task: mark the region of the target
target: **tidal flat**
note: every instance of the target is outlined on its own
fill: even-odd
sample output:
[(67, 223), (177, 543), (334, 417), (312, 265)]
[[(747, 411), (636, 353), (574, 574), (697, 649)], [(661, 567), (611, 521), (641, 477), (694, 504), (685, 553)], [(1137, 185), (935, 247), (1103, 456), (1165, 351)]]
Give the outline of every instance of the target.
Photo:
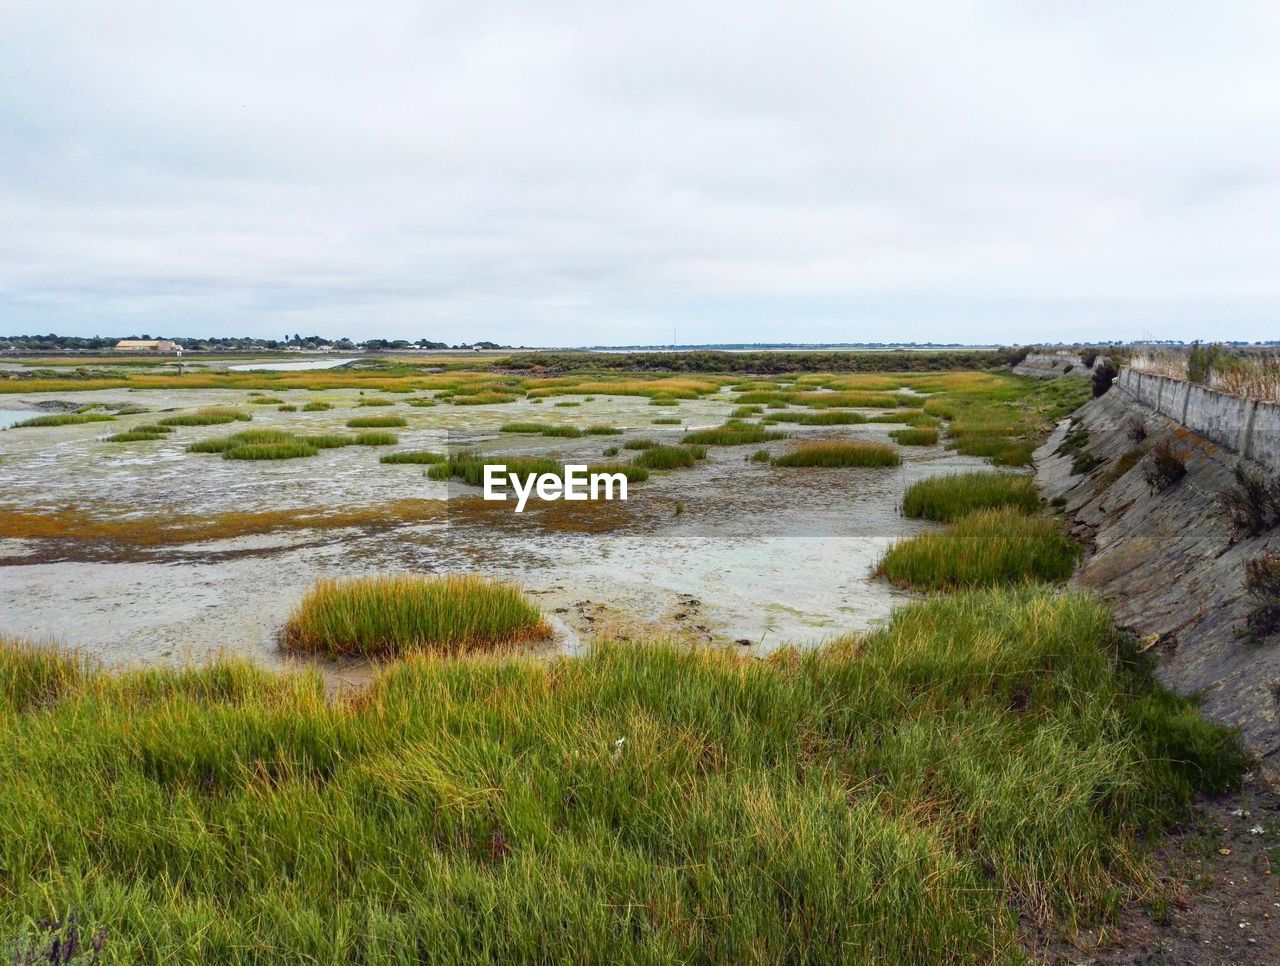
[[(240, 654), (271, 666), (292, 662), (274, 643), (291, 607), (317, 578), (397, 571), (436, 573), (462, 569), (517, 582), (542, 603), (557, 632), (551, 648), (572, 652), (600, 632), (658, 634), (769, 651), (786, 644), (809, 646), (880, 624), (904, 595), (871, 575), (888, 544), (934, 526), (901, 517), (898, 508), (907, 485), (923, 477), (977, 468), (985, 462), (938, 446), (901, 448), (902, 466), (813, 474), (751, 462), (744, 447), (710, 446), (704, 459), (632, 486), (627, 504), (546, 504), (516, 517), (510, 504), (482, 502), (477, 488), (429, 479), (420, 465), (379, 461), (388, 452), (458, 452), (601, 464), (604, 450), (636, 437), (676, 447), (687, 433), (719, 428), (737, 407), (737, 393), (726, 388), (656, 410), (647, 396), (597, 394), (551, 416), (539, 396), (498, 404), (422, 406), (433, 393), (378, 393), (352, 388), (322, 390), (118, 389), (7, 395), (5, 409), (23, 416), (52, 411), (144, 409), (106, 423), (13, 429), (0, 434), (0, 501), (4, 511), (40, 516), (70, 513), (110, 525), (104, 536), (73, 518), (54, 539), (0, 534), (0, 634), (75, 647), (112, 667)], [(403, 418), (394, 447), (328, 446), (306, 459), (226, 460), (187, 449), (240, 431), (278, 431), (302, 437), (341, 437), (372, 397), (393, 404), (375, 411)], [(893, 422), (787, 427), (787, 438), (763, 444), (780, 455), (797, 442), (839, 438), (892, 443)], [(105, 437), (168, 418), (216, 409), (250, 413), (252, 422), (182, 427), (158, 439), (109, 444)], [(294, 513), (277, 527), (205, 528), (191, 540), (163, 537), (187, 520)], [(579, 436), (500, 432), (511, 423), (577, 427)], [(295, 410), (249, 405), (265, 395)], [(623, 431), (607, 436), (590, 432), (605, 425)], [(397, 510), (409, 500), (420, 505), (408, 516)]]

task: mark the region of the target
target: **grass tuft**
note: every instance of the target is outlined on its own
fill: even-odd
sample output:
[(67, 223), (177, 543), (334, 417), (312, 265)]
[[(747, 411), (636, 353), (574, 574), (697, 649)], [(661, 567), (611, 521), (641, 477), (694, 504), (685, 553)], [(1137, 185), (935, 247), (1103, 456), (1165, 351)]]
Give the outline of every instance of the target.
[(408, 464), (431, 465), (443, 462), (448, 458), (443, 454), (426, 451), (402, 451), (385, 454), (380, 457), (379, 462), (385, 464)]
[(901, 464), (901, 457), (893, 447), (880, 443), (861, 440), (825, 440), (802, 443), (796, 449), (771, 459), (772, 465), (779, 467), (893, 467)]
[(1014, 508), (981, 510), (959, 518), (944, 531), (925, 534), (894, 544), (881, 560), (876, 571), (896, 585), (921, 590), (957, 590), (1016, 584), (1032, 581), (1064, 581), (1070, 576), (1080, 555), (1080, 547), (1066, 535), (1056, 519), (1028, 515)]
[(697, 461), (706, 458), (706, 448), (702, 446), (677, 446), (655, 445), (641, 451), (634, 459), (634, 465), (659, 470), (666, 470), (692, 467)]
[(181, 414), (164, 418), (158, 421), (160, 425), (172, 427), (183, 426), (193, 426), (220, 425), (238, 421), (250, 421), (250, 415), (239, 410), (226, 407), (210, 407), (191, 413)]
[(331, 656), (350, 655), (370, 656), (397, 655), (423, 651), (444, 654), (457, 654), (525, 643), (549, 637), (551, 632), (538, 609), (514, 586), (472, 575), (427, 576), (397, 575), (342, 580), (322, 579), (305, 595), (288, 620), (279, 638), (286, 648)]
[(892, 431), (888, 434), (901, 445), (908, 446), (932, 446), (938, 442), (939, 434), (937, 429), (927, 428), (906, 428)]
[(10, 428), (24, 428), (51, 427), (98, 422), (113, 421), (116, 417), (110, 414), (95, 412), (76, 412), (44, 415), (33, 417), (14, 424)]
[(682, 442), (690, 444), (731, 446), (758, 443), (785, 438), (786, 434), (782, 432), (767, 430), (761, 427), (733, 422), (729, 422), (719, 427), (689, 432), (683, 437)]
[(975, 472), (931, 477), (917, 482), (908, 487), (903, 500), (903, 514), (908, 517), (950, 522), (978, 510), (1013, 508), (1029, 514), (1037, 509), (1039, 502), (1032, 476), (991, 471)]
[(349, 419), (346, 424), (350, 428), (384, 428), (403, 427), (407, 426), (407, 420), (401, 416), (365, 416)]

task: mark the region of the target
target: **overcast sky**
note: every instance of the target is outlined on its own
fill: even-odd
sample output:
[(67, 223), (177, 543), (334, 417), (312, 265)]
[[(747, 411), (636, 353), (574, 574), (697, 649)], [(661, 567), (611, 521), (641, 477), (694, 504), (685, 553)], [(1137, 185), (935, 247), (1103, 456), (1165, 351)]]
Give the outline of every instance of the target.
[(1273, 2), (753, 2), (376, 2), (5, 0), (0, 5), (0, 334), (319, 335), (573, 345), (684, 342), (827, 341), (1025, 342), (1114, 338), (1280, 338), (1280, 5)]

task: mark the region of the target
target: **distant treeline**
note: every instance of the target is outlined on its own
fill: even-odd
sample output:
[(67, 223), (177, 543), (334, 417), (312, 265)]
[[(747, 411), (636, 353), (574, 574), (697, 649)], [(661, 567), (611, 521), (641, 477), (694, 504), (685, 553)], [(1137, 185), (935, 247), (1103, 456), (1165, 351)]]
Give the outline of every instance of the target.
[(1030, 350), (1023, 348), (1001, 348), (992, 350), (960, 349), (941, 351), (871, 351), (855, 352), (833, 351), (736, 352), (712, 351), (610, 353), (586, 352), (537, 352), (520, 355), (507, 362), (506, 368), (524, 370), (537, 368), (564, 371), (594, 370), (774, 374), (794, 372), (914, 372), (977, 369), (1018, 364)]

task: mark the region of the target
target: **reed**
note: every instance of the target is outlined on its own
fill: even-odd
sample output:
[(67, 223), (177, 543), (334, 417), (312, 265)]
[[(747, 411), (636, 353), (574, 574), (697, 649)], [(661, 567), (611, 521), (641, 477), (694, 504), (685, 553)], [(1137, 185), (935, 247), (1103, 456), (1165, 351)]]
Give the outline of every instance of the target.
[(181, 414), (160, 419), (159, 424), (167, 427), (221, 425), (239, 421), (251, 421), (251, 416), (247, 413), (233, 408), (223, 407), (209, 407), (190, 413)]
[(354, 438), (354, 444), (362, 446), (377, 446), (394, 445), (398, 442), (398, 438), (395, 434), (387, 432), (362, 432), (356, 434)]
[(380, 457), (379, 462), (385, 464), (411, 464), (432, 465), (444, 462), (448, 458), (443, 454), (426, 451), (402, 451), (385, 454)]

